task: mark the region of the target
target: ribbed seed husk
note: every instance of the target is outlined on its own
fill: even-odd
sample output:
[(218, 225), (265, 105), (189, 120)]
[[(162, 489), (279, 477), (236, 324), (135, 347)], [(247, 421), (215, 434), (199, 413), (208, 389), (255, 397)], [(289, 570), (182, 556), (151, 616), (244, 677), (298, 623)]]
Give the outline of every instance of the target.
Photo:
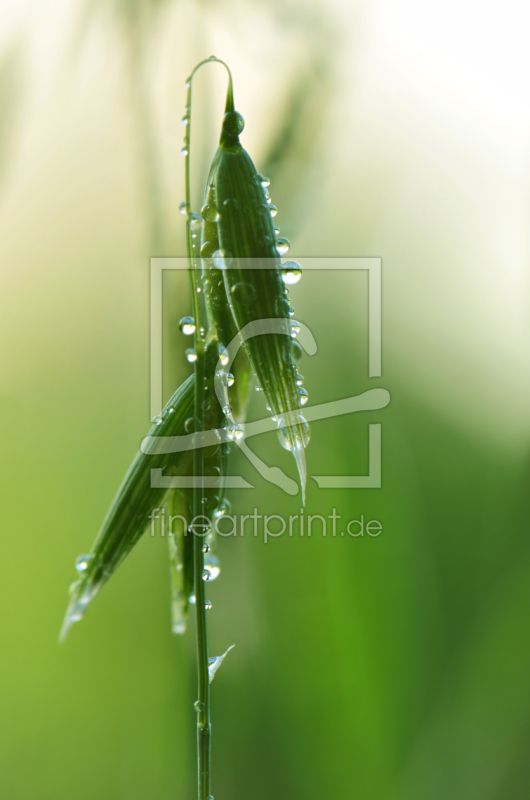
[[(283, 444), (293, 452), (298, 465), (303, 491), (305, 486), (305, 465), (304, 448), (309, 438), (308, 427), (300, 412), (300, 393), (296, 383), (297, 375), (290, 334), (289, 300), (281, 269), (281, 260), (276, 249), (276, 237), (270, 211), (256, 167), (234, 133), (236, 112), (228, 112), (225, 116), (220, 146), (213, 160), (209, 182), (211, 196), (220, 217), (216, 223), (218, 244), (227, 257), (228, 268), (222, 270), (226, 293), (237, 328), (241, 330), (249, 323), (267, 319), (281, 319), (285, 321), (285, 334), (280, 333), (259, 335), (247, 340), (245, 345), (251, 364), (271, 408), (282, 426)], [(266, 264), (267, 268), (255, 268)]]

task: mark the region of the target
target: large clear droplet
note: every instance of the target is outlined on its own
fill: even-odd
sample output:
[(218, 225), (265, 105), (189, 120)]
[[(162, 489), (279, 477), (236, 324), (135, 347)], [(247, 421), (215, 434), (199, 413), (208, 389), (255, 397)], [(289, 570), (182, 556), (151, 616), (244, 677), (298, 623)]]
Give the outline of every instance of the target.
[(297, 448), (305, 448), (310, 440), (310, 429), (308, 424), (304, 417), (298, 412), (292, 412), (282, 416), (279, 423), (278, 436), (281, 446), (285, 449), (291, 451)]
[(293, 261), (288, 261), (283, 264), (282, 272), (283, 282), (289, 285), (298, 283), (301, 277), (301, 270), (300, 266), (297, 262)]
[(283, 237), (279, 237), (276, 241), (276, 249), (280, 256), (285, 255), (288, 251), (290, 246), (290, 242), (287, 238)]
[(188, 223), (191, 230), (194, 231), (200, 230), (202, 225), (202, 219), (200, 215), (192, 211), (188, 216)]
[(222, 366), (227, 366), (229, 362), (230, 358), (228, 352), (225, 348), (221, 347), (219, 349), (219, 358)]
[(185, 316), (180, 320), (179, 325), (179, 330), (185, 335), (191, 335), (196, 332), (196, 327), (195, 320), (189, 316)]
[(220, 219), (220, 215), (216, 207), (213, 203), (203, 205), (201, 211), (201, 215), (204, 220), (212, 223), (216, 222)]
[(203, 580), (208, 581), (213, 581), (219, 576), (220, 572), (220, 566), (218, 558), (214, 555), (209, 552), (204, 558), (204, 563)]
[(223, 499), (221, 503), (214, 513), (214, 517), (219, 518), (226, 515), (230, 514), (231, 507), (230, 503), (227, 499)]
[(212, 258), (213, 260), (213, 266), (217, 269), (223, 270), (229, 268), (232, 261), (232, 257), (228, 251), (223, 249), (217, 249), (213, 254)]
[(75, 562), (75, 566), (76, 570), (80, 573), (84, 573), (88, 568), (94, 556), (90, 554), (85, 554), (78, 556)]

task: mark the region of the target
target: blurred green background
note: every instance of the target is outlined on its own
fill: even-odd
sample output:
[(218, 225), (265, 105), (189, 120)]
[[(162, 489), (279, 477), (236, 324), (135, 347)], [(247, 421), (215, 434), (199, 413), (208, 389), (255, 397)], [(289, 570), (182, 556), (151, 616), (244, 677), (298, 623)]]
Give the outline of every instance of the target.
[[(194, 630), (181, 639), (170, 635), (167, 543), (145, 537), (61, 647), (56, 642), (77, 555), (88, 550), (149, 422), (149, 256), (184, 255), (183, 169), (180, 153), (185, 79), (194, 63), (214, 52), (233, 67), (237, 107), (246, 119), (243, 143), (270, 184), (282, 234), (292, 239), (291, 256), (375, 255), (383, 258), (383, 377), (367, 379), (366, 275), (308, 274), (291, 290), (297, 316), (315, 332), (320, 352), (300, 362), (311, 402), (326, 402), (382, 385), (393, 397), (386, 410), (312, 424), (308, 474), (367, 473), (367, 423), (383, 423), (383, 487), (379, 490), (320, 491), (310, 479), (306, 513), (381, 520), (384, 532), (377, 538), (244, 538), (220, 541), (221, 577), (209, 588), (211, 652), (237, 644), (213, 684), (213, 794), (217, 800), (343, 797), (372, 800), (522, 800), (530, 795), (529, 578), (528, 182), (530, 114), (526, 36), (528, 10), (513, 0), (500, 7), (473, 1), (420, 4), (418, 0), (359, 2), (116, 0), (4, 0), (0, 6), (0, 182), (2, 514), (0, 597), (0, 794), (9, 800), (167, 799), (195, 797)], [(198, 75), (193, 138), (194, 208), (200, 206), (205, 174), (218, 136), (225, 77), (217, 67)], [(165, 285), (165, 397), (189, 372), (175, 323), (189, 308), (185, 277), (172, 273)], [(231, 464), (258, 488), (231, 498), (235, 513), (296, 514), (300, 503), (260, 479), (247, 462)], [(251, 446), (294, 476), (289, 458), (271, 434)]]

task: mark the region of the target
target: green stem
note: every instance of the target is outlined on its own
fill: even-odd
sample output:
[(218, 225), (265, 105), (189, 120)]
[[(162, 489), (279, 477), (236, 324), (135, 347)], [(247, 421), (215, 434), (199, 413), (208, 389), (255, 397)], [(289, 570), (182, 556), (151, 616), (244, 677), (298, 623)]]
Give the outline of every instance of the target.
[[(210, 796), (210, 768), (211, 764), (210, 747), (211, 730), (210, 719), (210, 705), (209, 666), (205, 589), (203, 577), (204, 563), (203, 545), (204, 539), (197, 531), (196, 527), (192, 526), (194, 561), (194, 572), (196, 607), (196, 626), (198, 677), (197, 724), (198, 770), (198, 800), (207, 800)], [(204, 353), (202, 340), (197, 337), (197, 360), (195, 364), (196, 387), (195, 398), (195, 416), (197, 420), (203, 420), (204, 378)], [(202, 521), (204, 489), (200, 484), (193, 490), (193, 508), (194, 520), (200, 525)], [(196, 448), (194, 452), (193, 462), (194, 466), (194, 476), (203, 476), (203, 448)]]
[[(204, 452), (202, 448), (195, 448), (193, 455), (193, 472), (198, 484), (193, 490), (193, 518), (191, 528), (193, 539), (194, 579), (196, 606), (196, 625), (198, 674), (197, 727), (198, 757), (198, 800), (208, 800), (211, 796), (211, 739), (209, 665), (205, 589), (203, 578), (204, 564), (203, 543), (205, 538), (197, 533), (197, 526), (206, 520), (200, 520), (204, 510)], [(196, 430), (201, 431), (205, 430), (204, 408), (205, 390), (205, 343), (202, 331), (197, 273), (200, 263), (196, 258), (190, 223), (191, 200), (190, 161), (191, 129), (191, 93), (193, 76), (203, 64), (213, 61), (220, 63), (227, 69), (229, 80), (225, 112), (233, 110), (233, 99), (232, 78), (228, 65), (212, 56), (196, 66), (186, 82), (187, 93), (186, 106), (187, 123), (184, 143), (186, 148), (185, 167), (185, 182), (187, 222), (187, 247), (192, 305), (195, 323), (194, 346), (197, 357), (195, 363), (195, 406), (194, 411)]]

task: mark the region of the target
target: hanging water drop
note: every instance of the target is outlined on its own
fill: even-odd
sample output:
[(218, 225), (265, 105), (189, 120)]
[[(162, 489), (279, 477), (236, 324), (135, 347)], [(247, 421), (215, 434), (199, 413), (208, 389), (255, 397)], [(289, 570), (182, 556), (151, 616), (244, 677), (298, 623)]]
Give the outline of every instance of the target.
[(189, 123), (189, 117), (186, 113), (181, 119), (181, 123), (185, 126), (187, 126)]
[(230, 360), (229, 354), (227, 350), (225, 348), (221, 347), (219, 349), (219, 358), (222, 366), (227, 366)]
[(201, 229), (202, 223), (202, 219), (200, 215), (192, 211), (188, 216), (188, 222), (189, 226), (192, 231), (197, 231)]
[(226, 515), (230, 513), (231, 507), (230, 503), (225, 497), (221, 503), (214, 513), (214, 517), (219, 518)]
[(301, 388), (299, 392), (300, 398), (300, 406), (304, 406), (308, 401), (308, 395), (307, 391), (303, 388)]
[(270, 213), (273, 218), (277, 215), (277, 207), (273, 204), (271, 203), (269, 206)]
[(178, 208), (180, 213), (184, 215), (186, 215), (188, 210), (188, 206), (186, 202), (187, 201), (184, 201), (180, 203)]
[(186, 358), (189, 363), (193, 363), (198, 360), (197, 359), (198, 357), (196, 351), (192, 348), (188, 348), (185, 352)]
[(227, 404), (222, 409), (225, 416), (229, 416), (232, 412), (232, 408), (231, 406)]
[(189, 152), (189, 151), (187, 146), (183, 146), (181, 150), (181, 155), (183, 156), (187, 156)]
[(179, 330), (185, 335), (191, 335), (195, 333), (196, 327), (195, 320), (189, 316), (185, 316), (180, 320), (179, 325)]
[(226, 374), (226, 383), (228, 387), (230, 387), (234, 385), (235, 379), (233, 374), (229, 372), (229, 373)]
[(205, 601), (205, 610), (211, 610), (212, 606), (212, 604), (209, 600)]
[(288, 251), (290, 246), (290, 242), (286, 237), (281, 237), (276, 240), (276, 249), (280, 256), (285, 255)]
[(162, 424), (163, 421), (162, 416), (158, 415), (154, 417), (153, 422), (154, 424), (158, 426), (158, 425)]
[(300, 323), (295, 320), (291, 320), (291, 335), (294, 339), (299, 332), (300, 332)]
[(284, 283), (290, 285), (298, 283), (301, 277), (301, 270), (300, 266), (297, 262), (293, 261), (288, 261), (283, 264), (282, 271), (282, 275)]
[(202, 552), (204, 553), (208, 553), (210, 549), (210, 547), (209, 545), (205, 543), (202, 547)]
[(194, 703), (194, 707), (198, 714), (204, 710), (204, 705), (201, 701), (198, 700)]
[(296, 383), (298, 386), (302, 386), (304, 381), (304, 377), (300, 374), (298, 374), (296, 379)]
[(298, 412), (292, 412), (280, 418), (278, 436), (281, 446), (288, 451), (292, 451), (297, 448), (305, 448), (310, 440), (310, 429), (308, 424), (304, 417)]
[(78, 572), (83, 573), (88, 569), (90, 563), (93, 559), (93, 555), (87, 554), (79, 555), (75, 561), (75, 568)]

